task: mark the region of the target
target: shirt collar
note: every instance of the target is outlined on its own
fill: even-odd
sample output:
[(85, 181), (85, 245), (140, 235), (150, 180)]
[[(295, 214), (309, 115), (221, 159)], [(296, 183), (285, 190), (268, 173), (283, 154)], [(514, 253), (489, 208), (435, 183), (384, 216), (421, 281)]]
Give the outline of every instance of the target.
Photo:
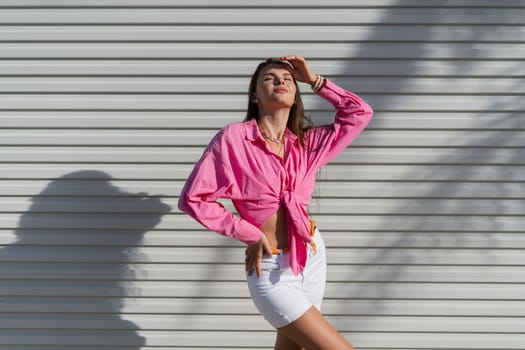
[[(255, 118), (243, 123), (244, 124), (246, 133), (246, 139), (253, 142), (259, 139), (264, 141), (264, 139), (260, 131)], [(292, 142), (296, 142), (297, 141), (297, 137), (292, 131), (287, 128), (285, 132), (286, 136), (286, 138)]]
[(262, 136), (256, 122), (256, 118), (249, 120), (244, 123), (246, 134), (246, 138), (251, 141), (254, 141), (258, 139), (262, 139)]

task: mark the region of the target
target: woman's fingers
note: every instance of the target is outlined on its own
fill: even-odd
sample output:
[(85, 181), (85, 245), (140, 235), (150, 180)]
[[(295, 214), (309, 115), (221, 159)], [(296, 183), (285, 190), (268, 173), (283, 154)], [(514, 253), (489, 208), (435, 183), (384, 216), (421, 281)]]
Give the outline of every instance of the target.
[(256, 269), (255, 267), (256, 271), (257, 277), (260, 277), (261, 275), (261, 265), (262, 257), (258, 259), (257, 258), (256, 265)]
[(249, 276), (252, 276), (254, 269), (257, 273), (258, 277), (260, 274), (260, 268), (262, 257), (263, 246), (260, 240), (258, 243), (245, 249), (245, 255), (246, 253), (245, 262), (245, 266)]
[(249, 276), (251, 276), (254, 270), (256, 271), (258, 277), (260, 277), (261, 271), (261, 265), (262, 261), (263, 253), (265, 253), (270, 256), (272, 255), (272, 251), (271, 247), (267, 238), (263, 235), (258, 243), (252, 246), (246, 248), (245, 253), (245, 266)]
[(245, 259), (245, 268), (249, 276), (253, 273), (253, 268), (251, 266), (251, 262), (250, 258), (247, 253)]
[(254, 270), (255, 266), (253, 256), (251, 252), (247, 250), (246, 255), (245, 261), (246, 271), (247, 271), (249, 276), (251, 276)]
[(294, 69), (292, 73), (298, 81), (306, 83), (311, 84), (315, 81), (316, 75), (312, 72), (307, 63), (305, 58), (301, 56), (293, 55), (289, 55), (285, 56), (281, 56), (280, 59), (285, 60), (289, 62), (293, 65)]

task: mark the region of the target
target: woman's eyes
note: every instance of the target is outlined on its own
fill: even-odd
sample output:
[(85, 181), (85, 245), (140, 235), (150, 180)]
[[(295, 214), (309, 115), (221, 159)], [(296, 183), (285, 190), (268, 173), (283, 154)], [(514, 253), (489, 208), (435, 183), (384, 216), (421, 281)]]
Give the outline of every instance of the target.
[[(274, 77), (268, 76), (266, 77), (264, 77), (264, 81), (274, 80)], [(284, 79), (283, 77), (283, 80), (288, 81), (292, 81), (293, 79), (289, 77), (285, 77)]]

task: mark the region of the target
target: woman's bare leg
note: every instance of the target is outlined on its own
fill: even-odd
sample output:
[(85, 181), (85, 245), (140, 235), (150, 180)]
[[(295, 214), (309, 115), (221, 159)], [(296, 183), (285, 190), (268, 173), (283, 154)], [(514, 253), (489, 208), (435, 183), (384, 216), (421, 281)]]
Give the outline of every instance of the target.
[(278, 329), (278, 331), (298, 345), (307, 350), (356, 350), (332, 325), (330, 325), (327, 321), (315, 307), (311, 307), (305, 314), (295, 321), (288, 325)]
[(274, 350), (302, 350), (302, 348), (282, 333), (278, 331), (276, 340)]

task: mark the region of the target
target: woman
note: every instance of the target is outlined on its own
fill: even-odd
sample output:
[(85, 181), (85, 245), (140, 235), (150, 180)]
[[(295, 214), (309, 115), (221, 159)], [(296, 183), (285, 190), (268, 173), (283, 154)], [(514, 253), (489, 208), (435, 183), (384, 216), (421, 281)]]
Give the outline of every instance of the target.
[[(249, 289), (255, 305), (269, 323), (277, 329), (276, 349), (341, 350), (354, 348), (325, 319), (320, 312), (326, 277), (325, 245), (314, 221), (310, 220), (307, 210), (314, 187), (317, 170), (341, 152), (367, 125), (372, 115), (372, 109), (359, 97), (337, 86), (333, 82), (313, 73), (303, 56), (283, 56), (262, 62), (255, 71), (250, 82), (248, 110), (245, 121), (227, 125), (213, 138), (189, 177), (180, 196), (179, 207), (209, 229), (244, 242), (247, 246), (245, 264)], [(316, 128), (305, 115), (297, 81), (310, 85), (313, 91), (333, 105), (336, 110), (334, 123)], [(231, 199), (239, 215), (235, 216), (218, 202), (219, 198)]]

